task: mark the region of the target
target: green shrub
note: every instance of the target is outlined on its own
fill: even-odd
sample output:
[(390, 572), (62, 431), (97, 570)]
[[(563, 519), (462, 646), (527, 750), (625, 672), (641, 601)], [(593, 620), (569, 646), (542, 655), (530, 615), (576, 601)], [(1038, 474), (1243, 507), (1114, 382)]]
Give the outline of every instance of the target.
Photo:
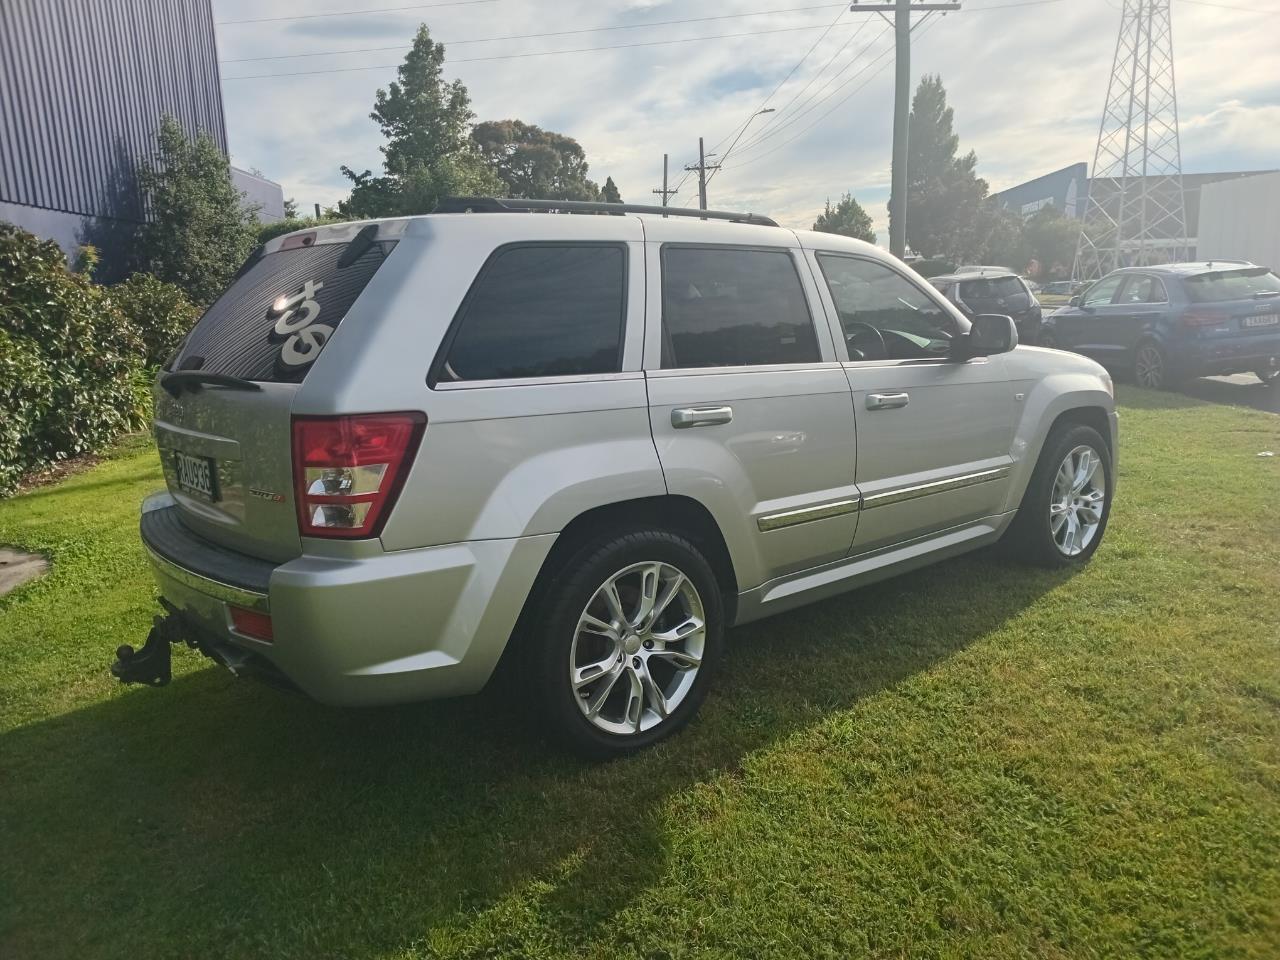
[(928, 278), (948, 274), (956, 270), (956, 264), (952, 261), (939, 258), (917, 260), (909, 264), (921, 277)]
[(145, 365), (150, 368), (158, 367), (167, 359), (199, 317), (201, 311), (187, 297), (182, 288), (145, 273), (136, 273), (121, 283), (109, 288), (108, 295), (142, 338), (145, 351)]
[(61, 248), (8, 224), (0, 224), (0, 373), (0, 394), (5, 424), (0, 431), (0, 493), (10, 490), (21, 474), (54, 461), (102, 448), (135, 423), (131, 376), (143, 364), (144, 350), (141, 338), (104, 289), (83, 276), (69, 271)]
[(263, 225), (257, 232), (257, 244), (262, 245), (279, 236), (295, 231), (332, 223), (347, 222), (348, 218), (333, 216), (326, 216), (318, 218), (311, 217), (295, 218), (288, 218)]

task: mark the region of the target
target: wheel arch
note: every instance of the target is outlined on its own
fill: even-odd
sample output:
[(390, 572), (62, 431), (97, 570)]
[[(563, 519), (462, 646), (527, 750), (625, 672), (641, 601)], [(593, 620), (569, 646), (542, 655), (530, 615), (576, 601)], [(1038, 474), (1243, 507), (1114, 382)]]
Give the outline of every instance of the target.
[(1061, 424), (1076, 423), (1092, 427), (1102, 436), (1114, 468), (1117, 456), (1111, 425), (1114, 403), (1111, 395), (1098, 384), (1095, 378), (1076, 374), (1047, 378), (1029, 393), (1015, 440), (1015, 460), (1013, 476), (1005, 509), (1011, 512), (1019, 507), (1048, 439)]

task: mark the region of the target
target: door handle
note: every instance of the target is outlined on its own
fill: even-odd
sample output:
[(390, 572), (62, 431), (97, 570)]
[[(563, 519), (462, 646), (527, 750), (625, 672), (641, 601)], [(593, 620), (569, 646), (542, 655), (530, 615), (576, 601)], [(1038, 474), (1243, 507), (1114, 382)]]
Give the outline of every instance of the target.
[(696, 407), (676, 408), (671, 411), (671, 423), (674, 428), (681, 429), (708, 425), (725, 424), (731, 422), (733, 414), (732, 408), (728, 406)]
[(871, 410), (879, 410), (899, 408), (907, 406), (909, 402), (909, 394), (905, 392), (900, 393), (868, 394), (866, 398), (866, 409)]

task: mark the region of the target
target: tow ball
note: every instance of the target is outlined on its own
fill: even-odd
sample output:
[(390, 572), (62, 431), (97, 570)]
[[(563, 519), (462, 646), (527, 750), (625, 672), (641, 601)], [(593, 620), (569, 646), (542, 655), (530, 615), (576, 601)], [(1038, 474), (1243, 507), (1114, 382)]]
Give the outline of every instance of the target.
[(144, 684), (157, 687), (167, 685), (172, 678), (171, 667), (171, 644), (184, 642), (185, 638), (178, 617), (171, 610), (166, 615), (155, 617), (143, 647), (138, 650), (127, 644), (119, 646), (116, 651), (116, 659), (111, 668), (111, 674), (123, 683)]

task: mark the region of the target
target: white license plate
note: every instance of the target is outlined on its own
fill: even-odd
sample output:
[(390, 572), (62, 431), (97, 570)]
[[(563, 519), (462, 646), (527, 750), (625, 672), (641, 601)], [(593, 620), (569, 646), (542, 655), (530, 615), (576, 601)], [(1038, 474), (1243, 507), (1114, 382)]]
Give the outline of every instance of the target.
[(212, 458), (192, 456), (178, 452), (173, 452), (176, 477), (179, 488), (184, 492), (196, 494), (210, 500), (217, 500), (216, 472)]
[(1280, 324), (1280, 313), (1272, 313), (1243, 318), (1243, 327), (1257, 327), (1277, 325)]

